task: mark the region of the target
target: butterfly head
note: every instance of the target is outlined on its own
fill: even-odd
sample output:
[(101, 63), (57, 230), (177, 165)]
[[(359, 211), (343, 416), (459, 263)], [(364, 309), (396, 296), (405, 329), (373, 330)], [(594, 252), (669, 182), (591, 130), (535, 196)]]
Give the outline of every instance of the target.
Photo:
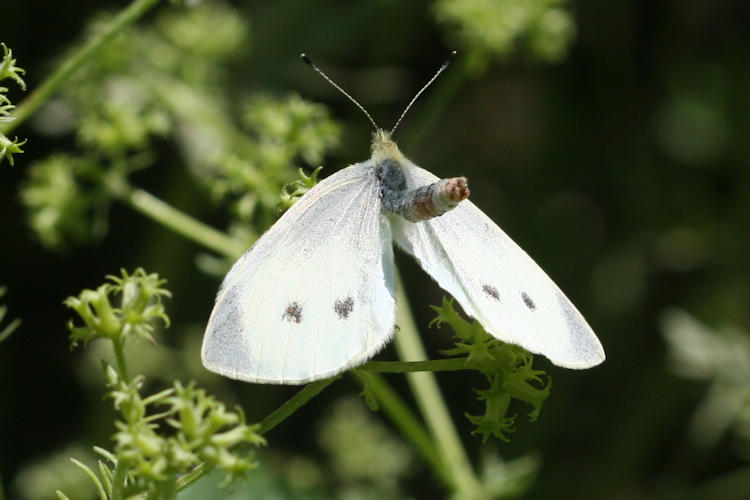
[(377, 129), (373, 136), (371, 148), (371, 158), (376, 164), (386, 159), (391, 159), (401, 163), (403, 156), (395, 142), (391, 138), (391, 133), (382, 129)]

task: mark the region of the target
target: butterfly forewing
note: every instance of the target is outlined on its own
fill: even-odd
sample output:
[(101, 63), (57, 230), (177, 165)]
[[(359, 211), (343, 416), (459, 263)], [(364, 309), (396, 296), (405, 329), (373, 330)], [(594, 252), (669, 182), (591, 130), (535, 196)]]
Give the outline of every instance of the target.
[(235, 263), (222, 285), (204, 337), (202, 360), (207, 368), (232, 378), (255, 382), (300, 383), (329, 376), (369, 359), (391, 338), (394, 321), (394, 285), (392, 243), (387, 220), (381, 213), (380, 188), (371, 162), (367, 161), (337, 172), (313, 188), (299, 201)]
[[(412, 223), (398, 217), (392, 217), (393, 237), (398, 245), (416, 258), (427, 272), (460, 303), (465, 312), (479, 321), (489, 333), (501, 340), (521, 346), (532, 352), (542, 354), (558, 365), (571, 368), (585, 368), (601, 363), (604, 359), (604, 352), (596, 336), (582, 316), (541, 268), (488, 217), (467, 199), (451, 211), (427, 221)], [(438, 177), (408, 162), (404, 172), (409, 189), (437, 181)]]

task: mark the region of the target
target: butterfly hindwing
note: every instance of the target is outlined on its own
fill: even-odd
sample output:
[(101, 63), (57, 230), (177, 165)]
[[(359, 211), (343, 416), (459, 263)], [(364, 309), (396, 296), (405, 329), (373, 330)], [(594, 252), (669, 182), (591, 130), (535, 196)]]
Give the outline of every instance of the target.
[(203, 363), (208, 368), (229, 377), (248, 381), (294, 384), (327, 377), (365, 361), (375, 354), (392, 336), (395, 312), (392, 242), (388, 222), (381, 213), (380, 189), (371, 160), (344, 169), (332, 175), (314, 187), (282, 216), (235, 264), (224, 280), (207, 328), (202, 350)]
[[(586, 368), (600, 363), (605, 359), (602, 346), (583, 317), (541, 268), (488, 217), (470, 201), (465, 200), (454, 209), (436, 218), (416, 223), (409, 222), (399, 217), (392, 217), (393, 238), (398, 245), (416, 258), (427, 272), (460, 303), (465, 312), (479, 321), (489, 333), (500, 340), (519, 345), (534, 353), (542, 354), (558, 365), (570, 368)], [(409, 162), (404, 171), (409, 189), (436, 182), (437, 177)]]

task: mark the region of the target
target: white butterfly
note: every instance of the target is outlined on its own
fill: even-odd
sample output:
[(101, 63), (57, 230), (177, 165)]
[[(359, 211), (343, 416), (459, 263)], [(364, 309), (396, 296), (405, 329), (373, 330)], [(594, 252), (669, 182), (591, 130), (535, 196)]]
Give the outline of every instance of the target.
[[(393, 336), (395, 319), (393, 242), (409, 254), (493, 336), (549, 358), (555, 365), (579, 369), (597, 365), (605, 359), (601, 344), (583, 317), (539, 266), (489, 218), (465, 197), (469, 196), (464, 177), (442, 180), (404, 158), (388, 132), (382, 130), (376, 128), (370, 159), (338, 171), (312, 188), (271, 227), (233, 266), (222, 283), (203, 339), (202, 362), (207, 369), (231, 378), (260, 383), (299, 384), (328, 377), (358, 365), (373, 357)], [(411, 102), (447, 67), (447, 62)], [(370, 117), (365, 110), (338, 86), (332, 83)], [(303, 54), (303, 59), (321, 73)]]

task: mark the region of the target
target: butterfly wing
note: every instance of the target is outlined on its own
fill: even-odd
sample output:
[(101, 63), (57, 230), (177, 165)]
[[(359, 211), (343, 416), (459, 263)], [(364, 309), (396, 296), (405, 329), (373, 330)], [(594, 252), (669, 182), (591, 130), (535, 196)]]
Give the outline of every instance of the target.
[(297, 384), (328, 377), (369, 359), (389, 340), (393, 332), (395, 309), (392, 243), (388, 222), (381, 213), (380, 188), (371, 162), (367, 161), (339, 171), (315, 186), (283, 215), (234, 265), (222, 283), (203, 341), (202, 362), (207, 368), (228, 377), (252, 382)]
[[(604, 361), (604, 350), (588, 323), (543, 270), (488, 217), (470, 201), (465, 200), (454, 209), (436, 218), (412, 224), (401, 217), (392, 217), (393, 238), (399, 246), (416, 258), (424, 269), (447, 291), (458, 301), (466, 313), (479, 321), (491, 335), (503, 341), (519, 345), (532, 352), (544, 355), (557, 365), (570, 368), (588, 368)], [(410, 189), (435, 182), (440, 179), (410, 162), (404, 173)]]

